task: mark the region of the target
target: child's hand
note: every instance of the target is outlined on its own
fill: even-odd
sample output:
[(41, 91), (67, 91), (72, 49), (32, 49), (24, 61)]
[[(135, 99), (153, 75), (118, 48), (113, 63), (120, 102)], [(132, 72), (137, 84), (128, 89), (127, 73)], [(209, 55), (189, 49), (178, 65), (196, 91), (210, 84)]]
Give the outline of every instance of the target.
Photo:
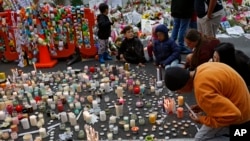
[(140, 67), (144, 67), (145, 65), (141, 63), (139, 63), (138, 66)]

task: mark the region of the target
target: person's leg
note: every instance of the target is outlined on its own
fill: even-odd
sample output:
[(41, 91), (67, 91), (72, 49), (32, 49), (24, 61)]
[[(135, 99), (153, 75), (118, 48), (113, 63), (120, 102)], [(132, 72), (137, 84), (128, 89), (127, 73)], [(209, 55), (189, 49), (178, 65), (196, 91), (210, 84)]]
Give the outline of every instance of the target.
[(103, 55), (105, 51), (106, 47), (106, 45), (105, 40), (99, 39), (99, 43), (98, 54), (99, 62), (101, 63), (105, 63), (104, 59), (104, 55)]
[(180, 19), (178, 18), (174, 18), (173, 23), (173, 29), (171, 34), (171, 38), (176, 41), (179, 33), (177, 32), (179, 32), (180, 24)]
[(191, 51), (189, 48), (187, 48), (184, 42), (184, 37), (189, 26), (190, 20), (191, 19), (180, 19), (180, 25), (178, 37), (178, 45), (179, 45), (181, 49), (181, 53), (187, 54), (192, 52)]
[(216, 37), (216, 34), (218, 29), (220, 25), (220, 23), (222, 16), (219, 16), (215, 17), (206, 21), (204, 24), (204, 34), (211, 37)]
[(104, 40), (105, 44), (105, 53), (104, 51), (103, 56), (104, 60), (112, 60), (112, 58), (109, 54), (109, 39), (106, 39)]
[(168, 68), (178, 66), (179, 62), (179, 59), (175, 59), (175, 60), (170, 63), (170, 64), (165, 66), (165, 70)]
[(216, 128), (212, 128), (205, 125), (202, 125), (202, 126), (198, 132), (196, 133), (195, 137), (195, 141), (228, 141), (230, 140), (228, 136), (229, 136), (229, 127)]
[(203, 28), (203, 20), (199, 18), (197, 18), (197, 29), (200, 33), (204, 33)]
[(197, 29), (197, 22), (195, 21), (190, 21), (189, 28), (192, 29)]

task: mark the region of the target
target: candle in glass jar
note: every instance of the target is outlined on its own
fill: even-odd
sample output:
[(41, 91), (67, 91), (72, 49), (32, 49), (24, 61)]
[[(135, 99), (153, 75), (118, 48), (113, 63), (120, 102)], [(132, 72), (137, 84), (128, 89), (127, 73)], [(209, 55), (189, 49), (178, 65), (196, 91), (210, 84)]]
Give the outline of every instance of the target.
[(11, 132), (11, 139), (14, 140), (18, 138), (18, 136), (17, 132)]
[(16, 125), (19, 124), (19, 120), (18, 117), (12, 117), (12, 123)]
[(93, 109), (94, 109), (98, 108), (98, 104), (96, 100), (94, 100), (93, 99), (92, 104)]
[(0, 120), (4, 120), (5, 118), (5, 112), (4, 111), (0, 111)]
[(50, 105), (51, 105), (51, 104), (53, 101), (54, 100), (50, 98), (48, 99), (47, 100), (47, 104)]
[(11, 132), (18, 132), (18, 126), (14, 124), (10, 126)]
[(31, 126), (37, 126), (37, 116), (36, 115), (32, 115), (29, 117)]
[(87, 123), (91, 123), (92, 119), (92, 115), (88, 113), (86, 116), (86, 121)]
[(100, 111), (100, 115), (99, 113), (100, 117), (100, 121), (106, 121), (106, 112), (104, 111)]
[(65, 112), (61, 112), (60, 115), (62, 124), (63, 123), (64, 123), (68, 121), (67, 113)]
[(75, 114), (71, 113), (68, 114), (69, 118), (69, 121), (71, 126), (75, 126), (77, 123), (76, 117)]
[(116, 123), (116, 116), (111, 116), (109, 120), (109, 123), (113, 124)]
[(31, 134), (25, 134), (23, 137), (23, 141), (33, 141), (33, 138)]
[(184, 114), (184, 111), (182, 107), (178, 107), (177, 110), (177, 118), (183, 118)]
[(116, 91), (117, 95), (118, 98), (123, 97), (123, 87), (117, 87)]
[(124, 127), (124, 131), (129, 131), (129, 124), (125, 124)]
[(39, 130), (39, 134), (41, 138), (45, 138), (47, 136), (46, 129), (44, 128), (40, 128)]
[(155, 88), (156, 87), (152, 86), (150, 88), (151, 93), (155, 92)]
[(29, 101), (31, 102), (30, 103), (34, 111), (35, 110), (37, 109), (37, 104), (35, 100), (33, 99)]
[(183, 106), (184, 102), (184, 97), (182, 96), (178, 96), (178, 104), (179, 106)]
[(76, 102), (75, 105), (76, 110), (77, 109), (81, 109), (81, 103), (80, 102)]
[(130, 120), (130, 125), (131, 127), (135, 127), (135, 120), (133, 119)]
[(72, 109), (74, 108), (74, 104), (73, 103), (69, 103), (69, 108)]
[(113, 129), (113, 133), (116, 134), (118, 134), (118, 126), (115, 126)]
[(109, 132), (108, 134), (107, 132), (107, 136), (108, 140), (113, 140), (113, 133)]
[(57, 108), (59, 112), (63, 112), (64, 111), (64, 107), (62, 103), (58, 103), (57, 106)]
[(30, 127), (30, 126), (29, 122), (27, 118), (23, 118), (21, 121), (21, 122), (23, 129), (29, 129)]

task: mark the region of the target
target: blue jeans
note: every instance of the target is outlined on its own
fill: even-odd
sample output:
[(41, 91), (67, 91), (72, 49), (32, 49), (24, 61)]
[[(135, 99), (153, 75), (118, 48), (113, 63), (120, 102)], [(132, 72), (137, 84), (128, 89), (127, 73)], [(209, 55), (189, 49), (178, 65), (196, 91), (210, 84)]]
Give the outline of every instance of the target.
[(229, 137), (223, 136), (225, 135), (229, 135), (229, 127), (213, 128), (206, 126), (207, 125), (202, 125), (202, 126), (198, 132), (196, 133), (195, 137), (195, 141), (229, 141)]
[(185, 33), (186, 35), (186, 31), (189, 27), (190, 19), (186, 19), (174, 18), (173, 26), (172, 35), (171, 33), (171, 38), (175, 40), (175, 42), (178, 38), (178, 44), (181, 48), (185, 47), (184, 39)]
[(165, 66), (165, 70), (171, 67), (174, 67), (182, 65), (180, 64), (179, 63), (179, 59), (175, 59), (175, 60), (170, 63), (170, 64)]

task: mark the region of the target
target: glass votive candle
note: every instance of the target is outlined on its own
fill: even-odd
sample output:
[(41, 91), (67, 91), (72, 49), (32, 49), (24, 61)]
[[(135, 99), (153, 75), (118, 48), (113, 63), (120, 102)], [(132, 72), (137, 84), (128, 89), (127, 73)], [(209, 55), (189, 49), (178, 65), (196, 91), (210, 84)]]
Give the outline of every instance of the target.
[(110, 98), (107, 94), (104, 98), (105, 103), (106, 102), (109, 102)]
[(15, 140), (16, 138), (17, 140), (18, 136), (17, 132), (11, 132), (11, 139)]

